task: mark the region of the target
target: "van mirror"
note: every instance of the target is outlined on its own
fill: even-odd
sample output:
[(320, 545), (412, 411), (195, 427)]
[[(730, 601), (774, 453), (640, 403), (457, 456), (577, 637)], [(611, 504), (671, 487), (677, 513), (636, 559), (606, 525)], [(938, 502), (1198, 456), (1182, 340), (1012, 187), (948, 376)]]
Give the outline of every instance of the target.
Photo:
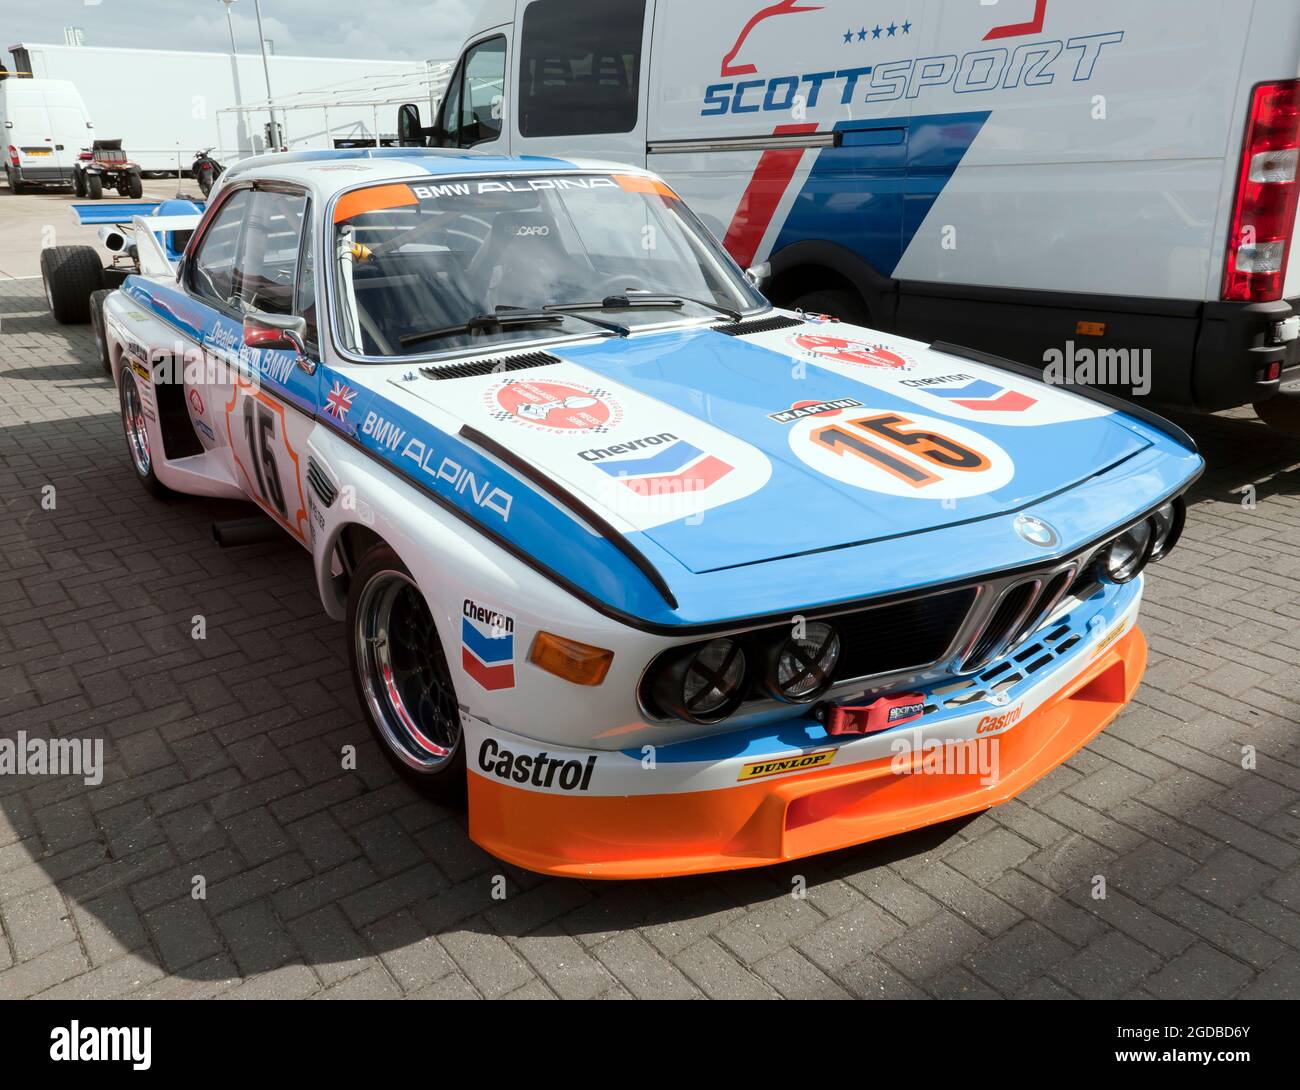
[(419, 107), (411, 102), (399, 106), (397, 122), (398, 145), (402, 147), (423, 147), (425, 142)]

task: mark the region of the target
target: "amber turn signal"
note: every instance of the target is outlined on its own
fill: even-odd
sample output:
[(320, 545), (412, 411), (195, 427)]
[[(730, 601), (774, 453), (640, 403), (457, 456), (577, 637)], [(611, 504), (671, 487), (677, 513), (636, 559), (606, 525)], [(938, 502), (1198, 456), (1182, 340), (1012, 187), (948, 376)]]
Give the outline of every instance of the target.
[(533, 641), (529, 654), (529, 661), (552, 674), (579, 685), (593, 686), (601, 683), (607, 674), (614, 655), (612, 651), (588, 645), (540, 630)]

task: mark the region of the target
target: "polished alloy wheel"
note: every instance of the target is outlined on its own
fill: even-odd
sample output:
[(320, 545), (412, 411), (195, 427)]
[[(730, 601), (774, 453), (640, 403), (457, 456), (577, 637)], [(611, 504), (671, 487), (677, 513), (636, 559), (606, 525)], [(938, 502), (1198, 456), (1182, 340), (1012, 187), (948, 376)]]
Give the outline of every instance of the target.
[(451, 678), (429, 607), (410, 577), (403, 572), (388, 570), (377, 572), (362, 590), (356, 614), (356, 659), (364, 698), (390, 749), (407, 765), (423, 774), (436, 771), (453, 758), (460, 740), (461, 726)]
[(146, 419), (143, 412), (142, 401), (135, 381), (128, 373), (123, 380), (123, 419), (125, 430), (135, 467), (141, 476), (148, 476), (151, 470), (151, 456)]

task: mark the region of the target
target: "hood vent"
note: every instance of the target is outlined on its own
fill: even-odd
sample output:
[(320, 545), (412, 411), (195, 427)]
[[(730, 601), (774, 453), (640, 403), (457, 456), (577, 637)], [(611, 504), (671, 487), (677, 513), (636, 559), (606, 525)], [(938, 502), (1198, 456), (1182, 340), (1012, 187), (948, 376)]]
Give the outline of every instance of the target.
[(736, 336), (761, 333), (802, 326), (804, 322), (800, 320), (780, 315), (769, 317), (752, 319), (712, 326), (711, 330), (731, 336)]
[(327, 475), (314, 458), (309, 457), (307, 471), (307, 480), (312, 490), (323, 506), (327, 508), (331, 506), (337, 497), (337, 489)]
[(421, 368), (420, 373), (426, 377), (436, 380), (458, 379), (519, 370), (530, 368), (557, 364), (561, 362), (560, 358), (545, 352), (538, 351), (463, 363), (452, 363)]

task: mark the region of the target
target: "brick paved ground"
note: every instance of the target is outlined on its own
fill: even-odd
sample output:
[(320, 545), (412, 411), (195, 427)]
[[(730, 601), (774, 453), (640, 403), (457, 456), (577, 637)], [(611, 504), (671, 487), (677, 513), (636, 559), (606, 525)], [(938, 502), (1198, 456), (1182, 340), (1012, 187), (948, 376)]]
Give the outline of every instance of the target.
[[(207, 540), (214, 506), (193, 500), (164, 506), (146, 498), (128, 471), (113, 393), (95, 363), (89, 328), (61, 329), (46, 316), (38, 280), (0, 284), (0, 732), (106, 738), (107, 772), (98, 788), (61, 778), (0, 778), (0, 996), (1033, 996), (1300, 996), (1300, 443), (1272, 436), (1247, 413), (1190, 421), (1212, 464), (1196, 493), (1184, 544), (1150, 579), (1145, 615), (1153, 663), (1135, 704), (1091, 746), (1011, 804), (977, 818), (775, 870), (675, 881), (605, 884), (543, 879), (499, 865), (468, 842), (459, 816), (421, 801), (393, 778), (369, 742), (348, 685), (341, 627), (325, 620), (314, 597), (307, 556), (288, 543), (222, 553)], [(360, 747), (359, 771), (340, 773), (337, 753), (344, 743)], [(1257, 770), (1242, 771), (1242, 744), (1257, 746)], [(193, 615), (207, 617), (207, 640), (190, 638)], [(794, 874), (807, 876), (807, 899), (789, 896)], [(207, 900), (190, 898), (194, 875), (206, 877)], [(1106, 876), (1106, 900), (1090, 897), (1095, 874)], [(56, 486), (55, 510), (40, 507), (44, 485)], [(506, 875), (508, 898), (491, 897), (496, 874)], [(1236, 492), (1254, 488), (1254, 510)]]

